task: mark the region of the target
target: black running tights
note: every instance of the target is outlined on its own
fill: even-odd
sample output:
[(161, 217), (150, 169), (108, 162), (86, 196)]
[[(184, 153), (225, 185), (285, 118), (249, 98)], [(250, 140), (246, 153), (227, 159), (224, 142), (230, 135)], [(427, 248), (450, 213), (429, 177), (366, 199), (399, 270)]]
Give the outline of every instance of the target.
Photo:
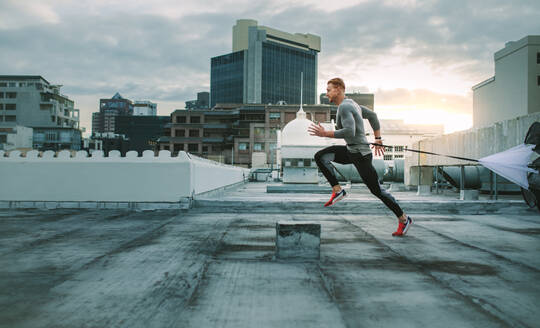
[(403, 212), (401, 208), (397, 203), (393, 196), (380, 186), (377, 173), (372, 164), (372, 153), (364, 156), (360, 153), (353, 153), (348, 150), (346, 146), (331, 146), (318, 151), (315, 155), (315, 160), (319, 168), (330, 184), (334, 186), (339, 184), (334, 172), (331, 162), (335, 162), (341, 164), (353, 164), (356, 168), (366, 186), (368, 187), (371, 193), (377, 197), (398, 217), (402, 216)]

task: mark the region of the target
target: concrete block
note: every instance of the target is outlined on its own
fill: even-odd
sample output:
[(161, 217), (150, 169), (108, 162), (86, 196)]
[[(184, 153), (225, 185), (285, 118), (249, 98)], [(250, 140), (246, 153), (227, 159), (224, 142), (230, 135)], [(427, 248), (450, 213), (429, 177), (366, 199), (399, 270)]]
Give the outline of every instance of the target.
[(478, 200), (479, 198), (479, 191), (477, 190), (460, 190), (460, 200)]
[(419, 187), (418, 185), (417, 195), (420, 196), (427, 196), (431, 194), (431, 186), (429, 185), (420, 185)]
[(280, 221), (276, 223), (276, 258), (281, 259), (303, 259), (318, 260), (320, 257), (320, 243), (321, 225), (318, 223), (310, 222), (288, 221)]

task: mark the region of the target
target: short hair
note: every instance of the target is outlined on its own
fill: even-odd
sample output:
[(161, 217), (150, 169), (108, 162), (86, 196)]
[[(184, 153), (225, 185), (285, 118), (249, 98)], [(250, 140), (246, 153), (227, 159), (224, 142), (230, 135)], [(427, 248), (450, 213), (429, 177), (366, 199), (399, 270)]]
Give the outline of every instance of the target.
[(345, 92), (345, 84), (343, 80), (341, 78), (337, 77), (335, 78), (333, 78), (328, 81), (327, 84), (332, 84), (336, 87), (338, 87), (344, 90)]

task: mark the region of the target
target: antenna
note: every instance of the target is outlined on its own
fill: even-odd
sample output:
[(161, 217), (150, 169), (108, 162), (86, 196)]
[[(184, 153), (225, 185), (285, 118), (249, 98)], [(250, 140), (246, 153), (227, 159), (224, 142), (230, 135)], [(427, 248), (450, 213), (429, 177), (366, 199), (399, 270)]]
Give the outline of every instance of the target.
[(300, 99), (300, 108), (302, 108), (303, 100), (303, 72), (301, 72), (301, 88), (300, 92), (301, 90)]
[(306, 118), (306, 114), (303, 109), (302, 105), (303, 99), (303, 72), (301, 72), (301, 86), (300, 103), (300, 107), (298, 112), (297, 113), (296, 117), (301, 119), (305, 119)]

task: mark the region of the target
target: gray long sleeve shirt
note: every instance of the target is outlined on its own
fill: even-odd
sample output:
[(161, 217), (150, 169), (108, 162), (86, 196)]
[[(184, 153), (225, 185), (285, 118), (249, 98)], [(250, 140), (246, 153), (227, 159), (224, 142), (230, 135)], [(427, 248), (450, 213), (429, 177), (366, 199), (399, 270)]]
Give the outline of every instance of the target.
[(379, 121), (375, 112), (365, 107), (359, 105), (351, 99), (346, 98), (337, 108), (336, 122), (337, 130), (333, 132), (335, 137), (345, 139), (349, 151), (366, 155), (372, 153), (366, 137), (363, 119), (367, 119), (374, 131), (380, 129)]

